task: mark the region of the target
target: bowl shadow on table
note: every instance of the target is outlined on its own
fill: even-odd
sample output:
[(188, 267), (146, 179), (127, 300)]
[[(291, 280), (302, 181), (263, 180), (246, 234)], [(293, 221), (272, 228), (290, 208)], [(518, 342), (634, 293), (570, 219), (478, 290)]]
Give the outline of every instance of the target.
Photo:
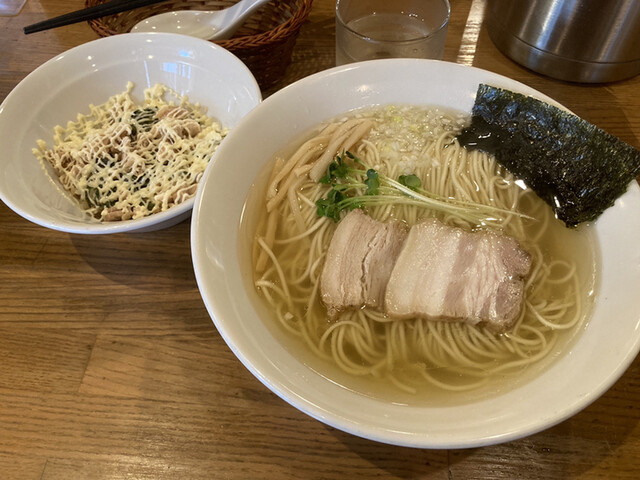
[[(450, 479), (451, 464), (450, 451), (439, 449), (419, 449), (385, 444), (355, 436), (325, 425), (327, 432), (356, 456), (376, 470), (378, 475), (384, 472), (392, 478), (407, 479), (421, 478), (436, 479)], [(460, 451), (460, 457), (457, 461), (463, 461), (473, 451)]]
[(396, 478), (415, 478), (419, 474), (431, 478), (439, 478), (444, 470), (448, 473), (441, 478), (520, 478), (524, 471), (530, 472), (529, 478), (545, 479), (566, 478), (583, 478), (586, 473), (601, 472), (604, 479), (612, 466), (623, 462), (629, 466), (637, 462), (632, 451), (621, 448), (625, 443), (626, 438), (636, 429), (640, 419), (640, 410), (635, 401), (640, 395), (640, 356), (634, 362), (616, 384), (598, 400), (581, 412), (559, 424), (539, 433), (522, 439), (487, 447), (447, 450), (416, 449), (383, 444), (354, 436), (325, 425), (326, 430), (348, 449), (368, 463)]
[(191, 260), (189, 235), (190, 218), (176, 225), (162, 230), (139, 233), (123, 233), (103, 235), (71, 235), (71, 241), (78, 253), (91, 268), (101, 275), (116, 283), (138, 290), (155, 291), (162, 287), (178, 291), (197, 289)]

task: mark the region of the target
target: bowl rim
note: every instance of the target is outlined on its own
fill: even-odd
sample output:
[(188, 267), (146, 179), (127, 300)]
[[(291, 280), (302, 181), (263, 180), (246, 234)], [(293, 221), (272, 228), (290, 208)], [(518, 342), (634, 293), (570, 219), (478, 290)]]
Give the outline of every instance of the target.
[[(307, 390), (301, 392), (294, 380), (283, 380), (283, 376), (275, 362), (254, 349), (260, 347), (243, 338), (245, 327), (233, 325), (233, 318), (223, 318), (236, 310), (222, 306), (224, 291), (211, 295), (211, 280), (206, 271), (210, 266), (207, 262), (207, 255), (212, 255), (215, 261), (222, 262), (217, 244), (207, 243), (204, 233), (205, 218), (200, 218), (207, 207), (209, 177), (220, 172), (214, 172), (215, 166), (206, 171), (196, 198), (191, 223), (191, 244), (192, 258), (197, 284), (210, 317), (228, 346), (249, 371), (270, 390), (297, 409), (318, 420), (337, 429), (368, 439), (395, 445), (420, 448), (470, 448), (507, 442), (531, 435), (560, 423), (585, 408), (599, 397), (619, 379), (640, 351), (640, 315), (635, 313), (628, 323), (635, 322), (634, 337), (626, 340), (622, 360), (596, 382), (589, 391), (578, 392), (569, 400), (549, 408), (545, 405), (541, 414), (517, 425), (499, 430), (487, 425), (485, 431), (477, 428), (473, 437), (457, 431), (447, 434), (433, 434), (415, 433), (369, 425), (344, 415), (340, 408), (328, 408), (326, 404), (304, 396)], [(498, 80), (516, 90), (555, 104), (561, 105), (535, 89), (504, 76), (474, 67), (432, 60), (398, 59), (383, 59), (337, 67), (306, 77), (275, 93), (242, 120), (235, 131), (238, 137), (243, 134), (244, 125), (251, 125), (266, 111), (272, 109), (285, 97), (312, 85), (326, 88), (336, 76), (347, 75), (349, 71), (375, 72), (376, 67), (397, 71), (416, 65), (429, 66), (435, 69), (445, 69), (452, 75), (463, 75), (468, 73), (485, 81)], [(623, 199), (626, 203), (640, 208), (640, 187), (634, 182)], [(234, 148), (235, 140), (227, 143), (220, 153), (222, 160), (217, 166), (222, 167), (227, 150)], [(225, 268), (239, 269), (238, 259), (234, 258), (221, 266), (220, 274)], [(286, 373), (299, 374), (306, 366), (294, 358), (300, 368), (291, 367)], [(598, 223), (606, 224), (612, 215), (605, 213)], [(526, 385), (533, 384), (548, 374), (544, 373)], [(445, 414), (450, 410), (445, 407), (437, 411)], [(633, 273), (637, 276), (640, 265), (639, 261)], [(216, 223), (209, 214), (205, 221)], [(364, 405), (368, 405), (367, 400), (360, 397)], [(290, 134), (287, 141), (295, 141)], [(305, 381), (300, 373), (299, 381)], [(236, 302), (248, 300), (244, 297)], [(272, 379), (275, 371), (277, 379)]]
[[(234, 54), (222, 46), (200, 39), (182, 34), (155, 32), (137, 32), (123, 35), (100, 38), (78, 45), (58, 54), (41, 64), (28, 74), (14, 87), (0, 104), (0, 125), (2, 120), (2, 112), (6, 107), (18, 102), (23, 90), (43, 76), (53, 66), (85, 56), (91, 52), (104, 48), (106, 43), (109, 48), (139, 46), (153, 44), (168, 45), (166, 44), (183, 45), (204, 52), (212, 52), (216, 56), (221, 55), (235, 64), (238, 72), (245, 76), (246, 88), (256, 99), (253, 109), (262, 102), (262, 93), (255, 77), (246, 65)], [(17, 214), (35, 224), (58, 231), (79, 234), (105, 234), (154, 230), (159, 225), (169, 226), (185, 219), (190, 215), (195, 201), (195, 196), (167, 210), (141, 218), (116, 222), (87, 221), (83, 224), (61, 220), (52, 223), (24, 210), (20, 203), (13, 201), (0, 187), (0, 200)], [(131, 55), (123, 55), (122, 59), (131, 59)], [(215, 155), (210, 161), (214, 161)]]

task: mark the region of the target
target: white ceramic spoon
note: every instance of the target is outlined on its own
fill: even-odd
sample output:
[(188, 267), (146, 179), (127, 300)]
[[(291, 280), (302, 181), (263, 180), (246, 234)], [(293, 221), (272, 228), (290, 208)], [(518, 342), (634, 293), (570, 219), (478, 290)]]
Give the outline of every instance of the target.
[(252, 12), (271, 0), (242, 0), (231, 7), (216, 11), (209, 11), (187, 10), (168, 12), (149, 17), (134, 26), (130, 32), (152, 32), (179, 33), (208, 40), (230, 38)]

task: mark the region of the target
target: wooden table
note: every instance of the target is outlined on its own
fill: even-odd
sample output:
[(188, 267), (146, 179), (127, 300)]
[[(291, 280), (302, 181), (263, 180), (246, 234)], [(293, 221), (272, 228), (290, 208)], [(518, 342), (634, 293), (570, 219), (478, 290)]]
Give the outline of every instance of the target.
[[(351, 436), (307, 417), (271, 393), (240, 364), (218, 334), (203, 305), (194, 279), (189, 248), (189, 221), (160, 232), (130, 235), (85, 236), (60, 233), (31, 224), (0, 203), (0, 479), (210, 479), (325, 479), (388, 478), (481, 479), (638, 478), (640, 471), (640, 360), (636, 360), (619, 381), (599, 400), (569, 420), (529, 438), (492, 447), (463, 450), (421, 450), (389, 446)], [(554, 98), (588, 120), (640, 148), (640, 78), (607, 85), (577, 85), (549, 79), (518, 66), (496, 50), (482, 25), (483, 0), (455, 0), (444, 59), (479, 67), (517, 79)], [(19, 16), (0, 18), (0, 100), (36, 66), (67, 49), (98, 37), (85, 23), (26, 36), (21, 33), (25, 25), (82, 7), (82, 0), (29, 0)], [(298, 40), (292, 63), (281, 85), (334, 65), (333, 0), (317, 0)]]

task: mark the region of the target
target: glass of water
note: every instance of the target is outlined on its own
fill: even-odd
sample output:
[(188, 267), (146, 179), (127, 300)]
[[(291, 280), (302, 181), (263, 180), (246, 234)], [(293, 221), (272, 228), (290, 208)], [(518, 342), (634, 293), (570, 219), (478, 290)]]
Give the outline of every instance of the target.
[(26, 0), (0, 0), (0, 16), (12, 16), (17, 15), (25, 4)]
[(340, 65), (348, 63), (379, 58), (389, 58), (396, 57), (441, 59), (443, 54), (447, 28), (450, 15), (450, 5), (448, 0), (336, 0), (336, 64)]

